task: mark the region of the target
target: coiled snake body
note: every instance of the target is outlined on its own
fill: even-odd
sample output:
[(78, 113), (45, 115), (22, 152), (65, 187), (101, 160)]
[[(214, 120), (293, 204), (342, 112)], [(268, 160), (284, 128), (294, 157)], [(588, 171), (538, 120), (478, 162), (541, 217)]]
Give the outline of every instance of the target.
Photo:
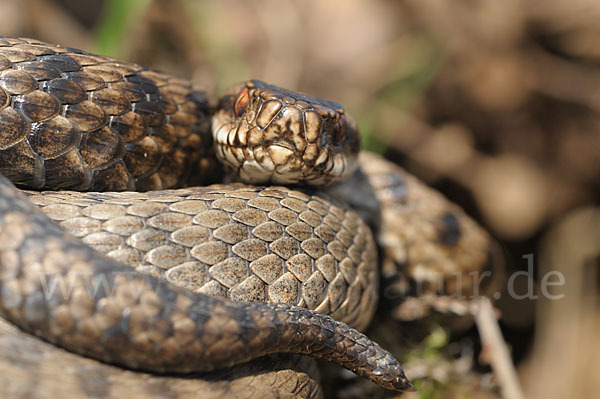
[[(412, 389), (395, 358), (353, 328), (365, 329), (376, 306), (378, 277), (375, 245), (368, 226), (352, 211), (324, 197), (282, 187), (257, 187), (238, 184), (169, 190), (186, 184), (200, 185), (219, 175), (215, 154), (246, 182), (320, 185), (343, 180), (356, 169), (359, 146), (354, 123), (337, 103), (316, 99), (251, 80), (224, 93), (214, 111), (204, 95), (191, 89), (190, 83), (134, 65), (28, 39), (0, 38), (0, 172), (23, 188), (95, 191), (91, 193), (27, 191), (28, 201), (4, 178), (0, 178), (0, 313), (5, 320), (0, 322), (0, 348), (20, 347), (16, 354), (3, 350), (0, 366), (8, 377), (4, 388), (8, 397), (72, 397), (103, 391), (91, 381), (99, 379), (111, 387), (102, 397), (148, 395), (154, 385), (157, 398), (168, 390), (170, 397), (240, 396), (251, 397), (320, 396), (313, 368), (297, 369), (308, 361), (303, 356), (272, 357), (227, 369), (255, 358), (276, 353), (306, 354), (331, 360), (391, 390)], [(432, 214), (418, 216), (425, 228), (396, 239), (407, 241), (401, 263), (409, 266), (414, 262), (480, 268), (487, 260), (487, 236), (459, 211), (428, 192), (410, 215), (440, 203)], [(388, 208), (397, 213), (408, 198), (405, 192), (399, 196), (388, 185), (371, 190), (372, 197), (392, 204)], [(123, 370), (66, 352), (58, 347), (104, 362), (150, 373), (194, 373), (225, 369), (193, 378), (153, 375)], [(451, 229), (453, 244), (436, 242), (425, 255), (409, 251)], [(390, 173), (412, 192), (422, 192), (421, 185), (394, 169)], [(45, 364), (55, 364), (64, 369), (65, 385), (52, 382), (51, 375), (61, 372)], [(35, 386), (26, 383), (28, 366), (39, 373)], [(367, 177), (380, 180), (386, 176), (377, 170)], [(373, 157), (371, 167), (385, 161)], [(41, 342), (20, 329), (57, 346)]]

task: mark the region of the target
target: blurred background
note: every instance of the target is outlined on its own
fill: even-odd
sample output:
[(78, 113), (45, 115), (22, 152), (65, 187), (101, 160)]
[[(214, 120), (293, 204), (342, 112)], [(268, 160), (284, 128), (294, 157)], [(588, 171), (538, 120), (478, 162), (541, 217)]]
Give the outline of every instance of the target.
[[(508, 260), (509, 272), (529, 272), (532, 278), (515, 279), (516, 293), (525, 295), (531, 283), (532, 295), (515, 301), (500, 299), (501, 324), (526, 398), (594, 398), (600, 390), (600, 313), (599, 309), (600, 209), (600, 3), (596, 0), (452, 0), (329, 0), (259, 1), (223, 0), (0, 0), (0, 35), (26, 36), (124, 59), (190, 79), (199, 88), (215, 93), (234, 82), (253, 77), (343, 103), (359, 122), (365, 148), (385, 155), (457, 202), (500, 241)], [(486, 362), (485, 349), (474, 343), (472, 355), (440, 355), (456, 336), (433, 329), (416, 357), (420, 392), (405, 398), (500, 398), (500, 389)], [(329, 397), (352, 398), (390, 395), (325, 373), (333, 382), (325, 389)], [(540, 283), (551, 270), (561, 272), (565, 282), (549, 290), (556, 298), (540, 294)]]

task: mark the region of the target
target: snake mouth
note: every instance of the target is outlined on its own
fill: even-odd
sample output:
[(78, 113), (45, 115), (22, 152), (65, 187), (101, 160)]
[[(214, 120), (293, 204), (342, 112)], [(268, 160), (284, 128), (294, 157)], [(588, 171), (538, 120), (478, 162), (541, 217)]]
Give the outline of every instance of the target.
[(243, 181), (250, 183), (266, 183), (314, 185), (330, 184), (343, 180), (356, 169), (359, 148), (359, 137), (356, 125), (340, 104), (279, 88), (260, 81), (252, 80), (234, 86), (222, 95), (213, 119), (213, 133), (217, 156), (231, 170), (236, 171)]

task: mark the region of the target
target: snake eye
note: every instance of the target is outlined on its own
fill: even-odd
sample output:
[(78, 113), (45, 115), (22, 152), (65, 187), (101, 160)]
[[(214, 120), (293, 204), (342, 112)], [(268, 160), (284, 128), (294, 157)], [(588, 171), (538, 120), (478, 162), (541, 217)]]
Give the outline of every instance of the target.
[(247, 108), (248, 107), (249, 99), (249, 93), (248, 88), (244, 88), (240, 93), (237, 98), (235, 102), (234, 108), (234, 112), (237, 117), (240, 117)]

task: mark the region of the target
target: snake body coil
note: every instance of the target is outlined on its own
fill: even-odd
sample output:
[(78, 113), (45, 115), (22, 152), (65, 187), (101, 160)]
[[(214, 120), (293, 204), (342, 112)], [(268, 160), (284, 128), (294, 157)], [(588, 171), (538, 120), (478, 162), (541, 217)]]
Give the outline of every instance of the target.
[[(71, 351), (103, 361), (150, 372), (189, 373), (228, 367), (263, 355), (282, 352), (306, 354), (331, 360), (389, 389), (412, 390), (396, 359), (360, 333), (329, 317), (290, 304), (339, 313), (358, 328), (365, 328), (375, 303), (375, 251), (369, 231), (355, 215), (316, 197), (282, 188), (263, 191), (253, 187), (188, 189), (135, 195), (128, 193), (71, 197), (55, 208), (40, 195), (35, 201), (58, 214), (60, 223), (97, 234), (87, 241), (109, 236), (119, 241), (112, 252), (144, 260), (152, 273), (145, 275), (100, 254), (56, 226), (4, 178), (0, 177), (0, 315), (24, 330)], [(113, 190), (161, 190), (215, 177), (209, 104), (201, 93), (194, 92), (188, 83), (134, 65), (28, 39), (0, 38), (0, 172), (22, 187), (41, 189)], [(341, 180), (353, 171), (358, 147), (354, 124), (337, 104), (296, 94), (258, 82), (249, 82), (224, 96), (212, 122), (218, 154), (248, 180), (320, 184)], [(151, 275), (161, 273), (177, 260), (190, 269), (201, 269), (222, 279), (217, 283), (239, 294), (248, 278), (235, 280), (247, 272), (267, 283), (266, 293), (279, 291), (281, 304), (233, 302), (184, 289)], [(151, 240), (158, 241), (160, 250), (141, 250)], [(280, 271), (263, 271), (267, 262), (279, 265)], [(285, 277), (288, 284), (275, 284)]]
[[(489, 236), (458, 208), (396, 166), (372, 154), (360, 152), (355, 123), (339, 104), (306, 96), (253, 80), (230, 88), (216, 105), (185, 81), (135, 65), (29, 39), (0, 38), (0, 186), (0, 348), (17, 347), (16, 354), (1, 350), (0, 365), (6, 372), (0, 395), (26, 398), (71, 397), (196, 397), (199, 390), (202, 397), (320, 397), (314, 365), (302, 356), (271, 355), (239, 365), (257, 357), (277, 353), (307, 354), (336, 362), (391, 390), (412, 390), (397, 360), (355, 329), (365, 329), (376, 307), (378, 275), (375, 242), (367, 224), (344, 204), (350, 203), (377, 232), (386, 299), (402, 299), (393, 317), (409, 320), (444, 305), (436, 295), (478, 293), (487, 275), (498, 284), (496, 269)], [(351, 178), (321, 194), (280, 187), (257, 187), (240, 184), (203, 186), (221, 176), (217, 158), (241, 179), (251, 183), (291, 183), (319, 187)], [(92, 381), (100, 375), (114, 388), (108, 395)], [(74, 383), (67, 388), (56, 383), (55, 373)], [(94, 191), (18, 191), (5, 177), (24, 189)], [(38, 371), (37, 388), (22, 382)], [(181, 373), (211, 372), (190, 378)], [(154, 389), (169, 385), (168, 392)]]

